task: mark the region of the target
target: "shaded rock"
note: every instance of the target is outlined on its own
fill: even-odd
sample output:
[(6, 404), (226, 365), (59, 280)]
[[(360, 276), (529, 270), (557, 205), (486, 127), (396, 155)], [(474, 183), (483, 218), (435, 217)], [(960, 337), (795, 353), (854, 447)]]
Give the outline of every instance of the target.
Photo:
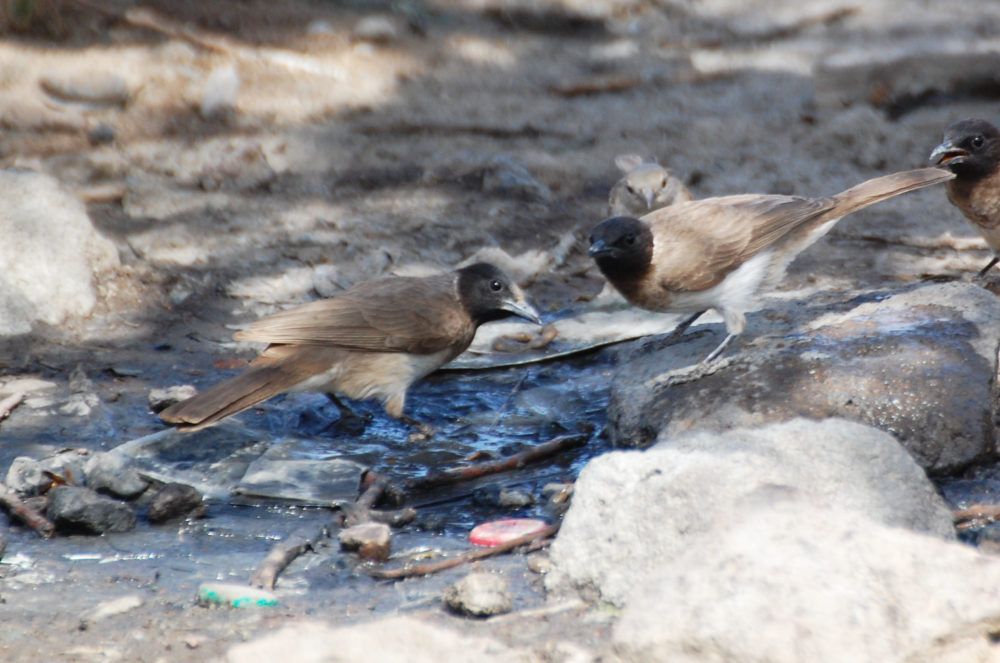
[(388, 559), (391, 549), (391, 531), (388, 524), (369, 522), (342, 529), (338, 535), (341, 549), (348, 551), (356, 551), (363, 559), (383, 560)]
[(484, 617), (509, 612), (512, 608), (512, 598), (505, 580), (498, 575), (482, 572), (473, 572), (447, 588), (443, 595), (443, 601), (452, 610), (458, 613), (478, 617)]
[(134, 498), (146, 490), (149, 482), (141, 477), (136, 469), (132, 467), (128, 459), (118, 454), (108, 453), (96, 453), (87, 460), (85, 471), (88, 487), (95, 491), (126, 499)]
[(805, 416), (816, 419), (841, 417), (865, 423), (894, 434), (926, 470), (938, 473), (951, 471), (995, 454), (996, 426), (993, 419), (997, 347), (1000, 342), (1000, 304), (990, 292), (964, 282), (920, 286), (885, 297), (877, 296), (842, 313), (810, 314), (803, 303), (779, 311), (796, 319), (780, 323), (786, 334), (782, 339), (759, 337), (741, 347), (731, 349), (727, 364), (710, 375), (686, 382), (688, 357), (658, 349), (640, 350), (620, 368), (614, 380), (609, 407), (610, 432), (617, 446), (647, 446), (662, 428), (669, 437), (693, 430), (724, 430)]
[(192, 397), (197, 394), (197, 389), (192, 385), (189, 384), (185, 385), (176, 385), (164, 388), (152, 388), (149, 393), (148, 397), (148, 401), (150, 408), (154, 413), (158, 413), (170, 406), (176, 403)]
[(378, 44), (387, 44), (399, 38), (399, 28), (394, 20), (388, 16), (370, 15), (362, 18), (356, 23), (352, 31), (352, 36), (356, 39)]
[(246, 643), (231, 647), (224, 658), (227, 663), (250, 663), (258, 661), (293, 660), (299, 663), (345, 663), (357, 661), (404, 661), (411, 663), (525, 663), (536, 660), (529, 652), (510, 648), (495, 640), (469, 636), (409, 617), (397, 617), (338, 628), (314, 622), (300, 622)]
[(633, 587), (612, 637), (618, 659), (639, 663), (714, 661), (791, 663), (806, 660), (829, 663), (926, 661), (997, 660), (995, 640), (991, 635), (1000, 616), (1000, 598), (993, 589), (1000, 580), (1000, 559), (982, 555), (969, 547), (873, 522), (861, 514), (786, 499), (764, 490), (726, 516), (711, 532), (686, 539), (686, 546), (675, 555), (664, 556), (650, 576)]
[(95, 277), (118, 267), (119, 259), (114, 245), (96, 232), (83, 204), (51, 177), (40, 173), (18, 170), (0, 170), (0, 191), (4, 191), (4, 201), (0, 209), (0, 225), (4, 234), (0, 247), (0, 336), (28, 333), (37, 322), (60, 326), (70, 318), (89, 315), (97, 302)]
[(494, 506), (509, 509), (516, 509), (526, 507), (535, 504), (534, 496), (524, 491), (506, 488), (496, 484), (490, 484), (474, 489), (472, 497), (475, 503), (487, 506)]
[(68, 486), (56, 486), (49, 491), (49, 502), (46, 512), (47, 517), (55, 523), (58, 529), (69, 532), (78, 532), (98, 534), (109, 532), (126, 532), (136, 525), (136, 517), (133, 511), (124, 503), (98, 494), (87, 488)]
[(15, 458), (8, 470), (5, 481), (8, 487), (24, 495), (36, 495), (48, 489), (53, 483), (53, 479), (45, 473), (56, 475), (71, 484), (84, 484), (86, 475), (85, 468), (88, 459), (85, 451), (67, 450), (40, 460), (22, 456)]
[(613, 452), (594, 459), (582, 470), (575, 487), (573, 501), (550, 552), (555, 569), (547, 578), (546, 585), (554, 590), (571, 585), (596, 591), (604, 600), (618, 604), (660, 564), (687, 549), (691, 536), (714, 530), (719, 519), (761, 487), (782, 486), (829, 506), (857, 512), (890, 526), (908, 528), (943, 538), (954, 538), (951, 515), (929, 479), (891, 435), (860, 424), (839, 420), (813, 421), (798, 419), (754, 429), (739, 429), (719, 434), (706, 432), (674, 437), (664, 433), (660, 444), (644, 452)]
[(153, 523), (162, 523), (176, 518), (189, 517), (198, 517), (205, 511), (205, 505), (201, 493), (195, 488), (189, 485), (180, 483), (167, 483), (155, 491), (151, 497), (147, 512), (147, 519)]

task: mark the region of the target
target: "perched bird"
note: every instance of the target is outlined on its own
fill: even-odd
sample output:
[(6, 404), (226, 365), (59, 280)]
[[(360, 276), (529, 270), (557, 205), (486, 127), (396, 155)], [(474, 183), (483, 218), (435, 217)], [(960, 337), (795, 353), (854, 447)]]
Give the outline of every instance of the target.
[(670, 171), (656, 163), (646, 161), (640, 156), (633, 154), (626, 154), (615, 157), (615, 163), (624, 175), (612, 188), (609, 194), (609, 208), (611, 216), (640, 216), (654, 210), (680, 202), (688, 201), (693, 198), (689, 191)]
[(606, 278), (630, 302), (647, 310), (693, 314), (673, 332), (678, 335), (709, 307), (718, 310), (724, 318), (729, 336), (705, 359), (711, 362), (745, 326), (745, 313), (755, 308), (754, 298), (761, 290), (775, 285), (793, 258), (831, 229), (840, 217), (888, 198), (952, 178), (952, 174), (940, 168), (924, 168), (874, 178), (830, 197), (812, 198), (785, 195), (743, 194), (684, 202), (649, 213), (641, 218), (613, 217), (598, 224), (591, 233), (589, 252)]
[(539, 316), (510, 277), (492, 264), (479, 263), (450, 272), (422, 278), (392, 277), (357, 285), (337, 297), (315, 301), (259, 320), (235, 335), (235, 339), (270, 343), (243, 373), (162, 411), (158, 416), (183, 430), (198, 430), (286, 391), (324, 391), (337, 403), (336, 393), (355, 399), (378, 398), (391, 416), (417, 424), (403, 414), (408, 387), (462, 353), (471, 343), (480, 324), (515, 315), (540, 324)]
[(946, 185), (947, 197), (975, 226), (994, 253), (994, 257), (976, 276), (982, 278), (1000, 259), (1000, 131), (989, 122), (979, 119), (967, 119), (953, 123), (946, 129), (943, 142), (934, 148), (929, 158), (932, 162), (953, 172), (956, 177)]

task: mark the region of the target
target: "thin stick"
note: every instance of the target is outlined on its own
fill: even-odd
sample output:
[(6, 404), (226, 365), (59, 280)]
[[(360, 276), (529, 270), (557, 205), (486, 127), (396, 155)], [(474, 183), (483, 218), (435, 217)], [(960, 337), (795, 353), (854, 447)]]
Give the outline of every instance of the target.
[(0, 421), (8, 417), (12, 411), (14, 409), (22, 402), (25, 397), (25, 392), (16, 392), (0, 401)]
[[(372, 569), (369, 573), (373, 578), (391, 580), (431, 574), (467, 563), (480, 560), (511, 551), (520, 546), (553, 536), (559, 531), (560, 523), (549, 526), (539, 532), (522, 536), (495, 547), (473, 550), (467, 552), (457, 557), (421, 564), (406, 564), (401, 567), (390, 569)], [(536, 549), (541, 546), (536, 546), (531, 549)]]
[(952, 511), (953, 519), (956, 523), (964, 521), (977, 520), (992, 521), (1000, 518), (1000, 505), (994, 504), (976, 504), (964, 509), (960, 509)]
[(526, 379), (528, 375), (529, 371), (524, 371), (501, 406), (498, 410), (491, 424), (490, 429), (491, 430), (496, 427), (511, 401)]
[(44, 516), (28, 506), (23, 502), (14, 490), (0, 482), (0, 506), (13, 518), (23, 523), (35, 531), (44, 538), (50, 538), (55, 530), (55, 525)]
[(250, 585), (267, 589), (273, 589), (280, 574), (293, 560), (309, 550), (314, 550), (319, 540), (328, 535), (328, 529), (325, 525), (311, 531), (301, 529), (290, 534), (286, 539), (275, 544), (265, 558), (256, 568), (249, 581)]
[(501, 472), (520, 468), (528, 464), (585, 444), (590, 437), (586, 433), (559, 436), (539, 445), (533, 446), (509, 457), (468, 466), (453, 468), (430, 474), (422, 478), (410, 480), (405, 484), (408, 490), (423, 490), (433, 487), (466, 481)]

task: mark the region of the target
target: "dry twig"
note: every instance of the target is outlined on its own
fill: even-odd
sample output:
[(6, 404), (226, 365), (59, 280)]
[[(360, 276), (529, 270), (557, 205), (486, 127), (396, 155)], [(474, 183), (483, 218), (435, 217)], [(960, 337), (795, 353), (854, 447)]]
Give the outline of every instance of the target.
[(13, 410), (22, 402), (25, 397), (25, 392), (16, 392), (0, 401), (0, 421), (8, 417)]
[(15, 491), (4, 484), (0, 482), (0, 506), (13, 518), (23, 523), (35, 531), (44, 538), (48, 538), (52, 536), (55, 530), (54, 524), (44, 516), (25, 504), (20, 498)]

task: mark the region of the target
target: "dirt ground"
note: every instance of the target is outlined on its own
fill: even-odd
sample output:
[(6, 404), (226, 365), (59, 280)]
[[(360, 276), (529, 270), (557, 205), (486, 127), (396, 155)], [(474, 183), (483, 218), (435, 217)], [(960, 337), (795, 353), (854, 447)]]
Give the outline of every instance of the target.
[[(656, 158), (679, 174), (698, 197), (746, 191), (825, 195), (887, 171), (921, 166), (950, 120), (994, 112), (990, 91), (844, 104), (818, 101), (817, 69), (829, 54), (920, 43), (943, 31), (959, 40), (992, 36), (1000, 11), (989, 9), (985, 18), (950, 2), (868, 3), (863, 7), (837, 2), (738, 2), (682, 0), (542, 3), (475, 0), (460, 2), (181, 1), (156, 3), (155, 15), (124, 2), (47, 2), (22, 22), (9, 20), (0, 47), (0, 166), (45, 170), (86, 200), (94, 225), (118, 247), (123, 267), (100, 281), (100, 310), (85, 321), (0, 341), (0, 379), (34, 377), (68, 389), (74, 367), (89, 375), (105, 407), (100, 417), (38, 417), (18, 410), (0, 426), (0, 457), (5, 468), (14, 452), (39, 455), (82, 441), (103, 449), (161, 428), (145, 403), (149, 388), (187, 382), (205, 384), (243, 350), (229, 342), (234, 325), (386, 273), (416, 274), (485, 256), (515, 271), (540, 309), (552, 312), (592, 298), (604, 285), (586, 255), (586, 235), (606, 211), (607, 192), (617, 178), (613, 156), (630, 151)], [(409, 606), (423, 612), (445, 580), (384, 585), (367, 600), (352, 601), (349, 587), (337, 587), (318, 616), (305, 587), (277, 612), (210, 611), (195, 607), (183, 578), (197, 562), (149, 571), (140, 550), (117, 551), (127, 562), (105, 578), (108, 598), (125, 588), (144, 597), (142, 608), (93, 626), (80, 625), (89, 589), (60, 574), (83, 545), (76, 537), (43, 543), (13, 531), (5, 564), (15, 552), (55, 560), (22, 575), (16, 590), (0, 581), (0, 649), (4, 660), (207, 660), (246, 639), (304, 615), (348, 621)], [(984, 261), (983, 246), (936, 192), (920, 192), (882, 211), (865, 212), (796, 264), (786, 287), (840, 289), (856, 283), (958, 276)], [(578, 619), (573, 607), (542, 620), (529, 616), (473, 626), (513, 644), (538, 647), (555, 638), (597, 650), (608, 634), (608, 621)], [(159, 536), (233, 540), (234, 569), (252, 568), (268, 537), (199, 526), (149, 534), (148, 553)], [(542, 604), (540, 580), (509, 559), (490, 567), (518, 578), (524, 611)], [(237, 510), (234, 522), (276, 515), (310, 521), (319, 515), (278, 506), (261, 515)], [(97, 91), (81, 101), (41, 83), (55, 79)], [(160, 574), (172, 575), (178, 593), (157, 590)], [(308, 592), (323, 591), (318, 570)]]

